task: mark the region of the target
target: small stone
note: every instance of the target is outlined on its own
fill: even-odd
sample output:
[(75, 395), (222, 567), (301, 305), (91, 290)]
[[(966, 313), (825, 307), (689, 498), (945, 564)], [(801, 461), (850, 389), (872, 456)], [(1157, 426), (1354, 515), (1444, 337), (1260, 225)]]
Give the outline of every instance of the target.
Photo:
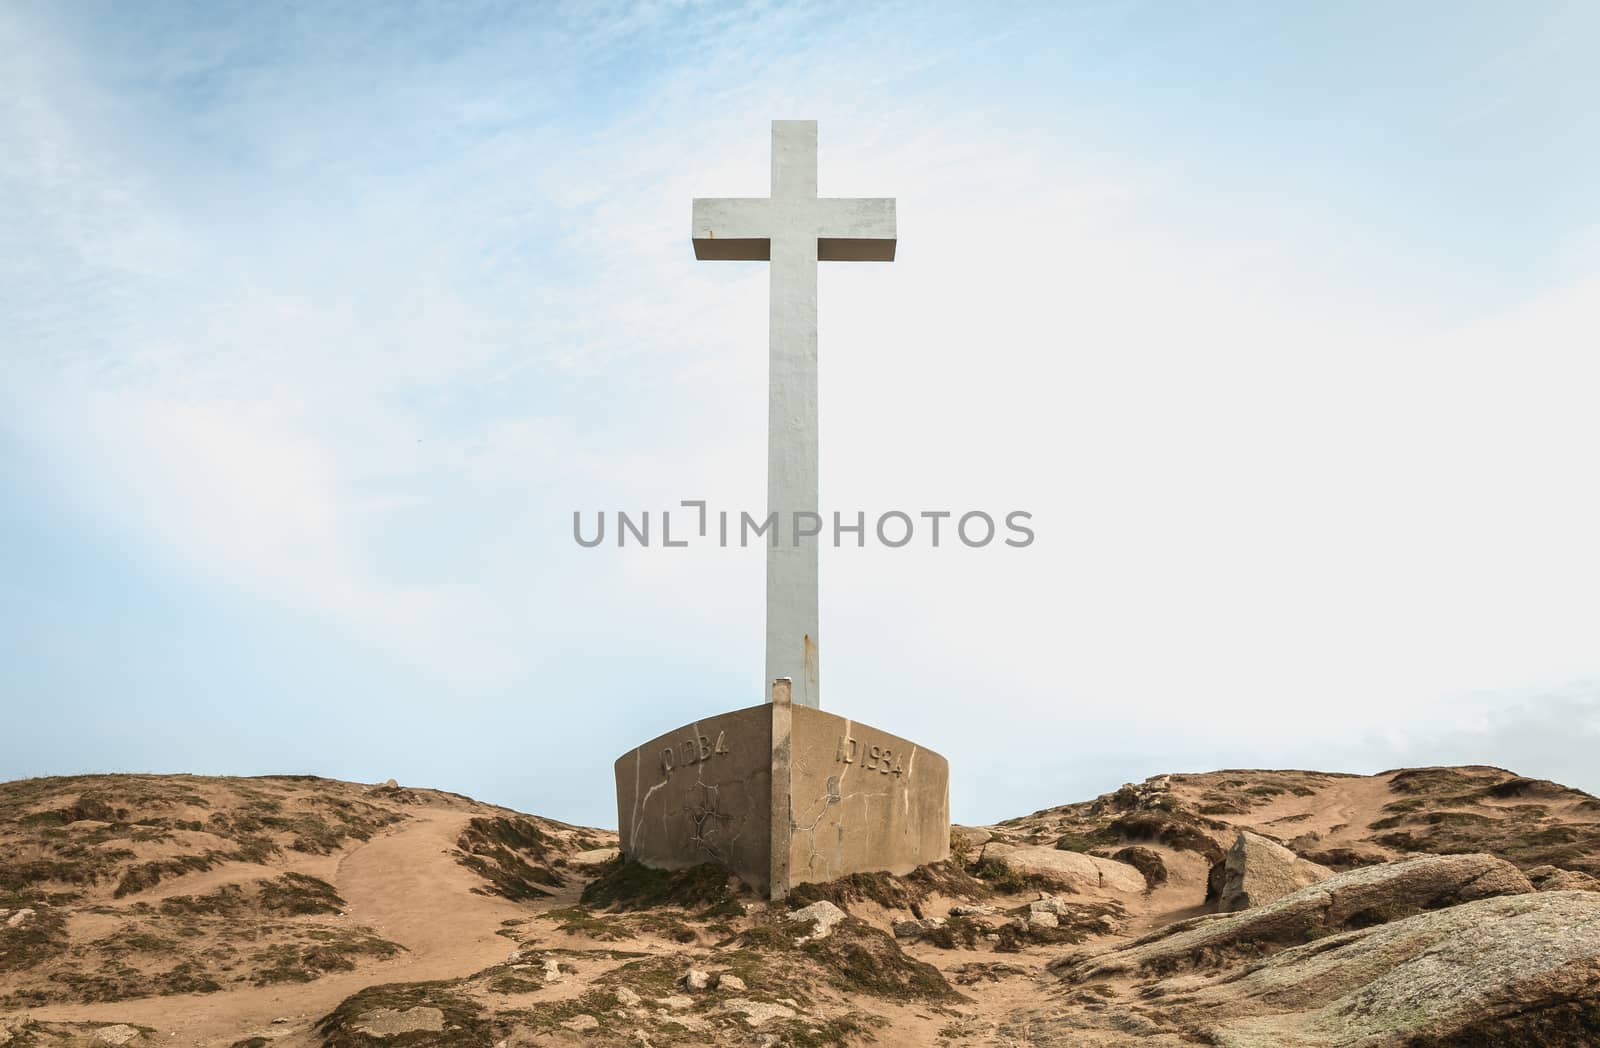
[(620, 1004), (630, 1008), (639, 1006), (642, 1000), (639, 994), (626, 986), (617, 988), (614, 994)]
[[(93, 1038), (95, 1044), (114, 1046), (123, 1046), (128, 1045), (141, 1036), (141, 1032), (135, 1027), (125, 1024), (117, 1024), (97, 1029)], [(25, 909), (17, 912), (21, 914), (26, 913), (31, 915), (33, 911)], [(10, 926), (16, 925), (9, 922)]]
[(543, 971), (544, 981), (548, 984), (561, 982), (563, 978), (558, 960), (548, 958), (543, 961)]
[(897, 938), (917, 938), (939, 928), (943, 927), (947, 922), (944, 918), (918, 919), (897, 921), (893, 923), (893, 932)]
[(693, 1007), (694, 1003), (693, 999), (687, 996), (681, 995), (673, 995), (659, 999), (659, 1004), (673, 1010), (683, 1010)]
[(511, 965), (516, 965), (523, 960), (523, 955), (520, 950), (514, 949), (508, 956), (504, 963)]
[(745, 982), (739, 977), (731, 973), (720, 973), (716, 976), (715, 987), (720, 990), (737, 993), (745, 992), (747, 988)]
[(34, 909), (25, 907), (17, 910), (6, 919), (6, 927), (11, 928), (17, 928), (22, 926), (36, 914)]
[(376, 1038), (383, 1038), (416, 1032), (441, 1032), (444, 1028), (444, 1013), (438, 1007), (418, 1006), (407, 1009), (382, 1008), (361, 1014), (351, 1028), (356, 1033)]
[(742, 998), (727, 1000), (722, 1006), (724, 1011), (739, 1014), (750, 1027), (758, 1027), (775, 1018), (789, 1019), (795, 1017), (797, 1013), (794, 1009), (775, 1003), (759, 1002)]
[(799, 941), (805, 942), (822, 939), (831, 934), (833, 927), (847, 916), (844, 911), (832, 903), (825, 900), (821, 900), (789, 914), (788, 919), (795, 922), (811, 920), (816, 922), (815, 931)]
[(277, 1017), (271, 1020), (271, 1024), (277, 1025), (280, 1024), (287, 1024), (293, 1021), (290, 1017)]
[(700, 992), (710, 988), (710, 977), (708, 973), (702, 970), (689, 968), (679, 980), (679, 986), (691, 992)]
[(577, 1015), (561, 1023), (564, 1028), (578, 1032), (596, 1029), (600, 1026), (599, 1020), (594, 1016), (586, 1013)]
[(399, 788), (397, 780), (393, 778), (389, 778), (382, 784), (384, 788), (393, 789)]
[(996, 914), (998, 910), (995, 906), (984, 904), (965, 904), (953, 906), (950, 911), (950, 915), (959, 917), (988, 916)]

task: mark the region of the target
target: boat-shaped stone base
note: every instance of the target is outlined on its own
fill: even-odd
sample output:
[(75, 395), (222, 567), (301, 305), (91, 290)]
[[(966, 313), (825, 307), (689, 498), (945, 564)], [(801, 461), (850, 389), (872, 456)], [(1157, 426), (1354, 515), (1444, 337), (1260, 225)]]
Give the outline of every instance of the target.
[(941, 755), (887, 732), (814, 708), (792, 705), (781, 695), (778, 701), (709, 717), (663, 735), (623, 755), (615, 763), (621, 849), (625, 856), (656, 868), (679, 869), (711, 861), (723, 866), (760, 892), (782, 899), (795, 884), (826, 881), (856, 872), (885, 871), (902, 874), (949, 856), (948, 763)]

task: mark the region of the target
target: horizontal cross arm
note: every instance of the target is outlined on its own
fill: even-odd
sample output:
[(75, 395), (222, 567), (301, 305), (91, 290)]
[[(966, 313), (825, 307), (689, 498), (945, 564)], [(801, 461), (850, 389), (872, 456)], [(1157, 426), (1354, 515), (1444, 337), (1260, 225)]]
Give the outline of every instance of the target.
[(770, 200), (765, 198), (694, 198), (692, 210), (692, 239), (696, 258), (703, 260), (741, 260), (770, 261), (771, 247), (771, 227)]
[(821, 213), (818, 231), (818, 261), (893, 261), (897, 244), (896, 203), (895, 198), (824, 198), (816, 201)]

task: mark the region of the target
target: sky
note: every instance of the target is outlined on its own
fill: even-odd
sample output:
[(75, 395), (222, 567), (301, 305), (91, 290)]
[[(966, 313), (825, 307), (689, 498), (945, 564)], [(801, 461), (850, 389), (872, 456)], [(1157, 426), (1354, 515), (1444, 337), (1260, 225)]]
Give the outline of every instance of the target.
[(695, 262), (688, 236), (691, 197), (766, 195), (770, 119), (818, 119), (822, 195), (897, 197), (900, 245), (894, 263), (823, 263), (819, 278), (822, 509), (1032, 513), (1032, 545), (823, 549), (820, 630), (824, 708), (912, 739), (951, 760), (953, 818), (981, 823), (1092, 796), (1157, 773), (1263, 766), (1366, 772), (1422, 763), (1490, 763), (1600, 792), (1600, 410), (1600, 155), (1596, 4), (1234, 4), (56, 4), (23, 0), (0, 7), (0, 780), (82, 772), (302, 773), (438, 787), (568, 821), (615, 826), (611, 761), (637, 744), (694, 719), (762, 698), (762, 550), (579, 547), (573, 512), (764, 508), (767, 278), (764, 263)]

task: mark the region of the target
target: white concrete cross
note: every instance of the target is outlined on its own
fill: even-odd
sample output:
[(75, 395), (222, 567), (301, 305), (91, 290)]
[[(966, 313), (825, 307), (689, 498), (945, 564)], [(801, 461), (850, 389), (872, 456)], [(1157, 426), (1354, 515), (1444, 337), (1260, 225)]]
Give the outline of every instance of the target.
[(893, 261), (897, 242), (894, 198), (825, 199), (817, 196), (817, 122), (776, 120), (772, 122), (771, 193), (768, 198), (697, 198), (693, 201), (692, 238), (697, 259), (770, 261), (768, 514), (777, 514), (780, 541), (767, 549), (766, 673), (761, 692), (770, 700), (771, 681), (786, 677), (793, 680), (793, 703), (820, 708), (819, 685), (817, 538), (793, 527), (798, 513), (818, 522), (817, 272), (817, 261)]

